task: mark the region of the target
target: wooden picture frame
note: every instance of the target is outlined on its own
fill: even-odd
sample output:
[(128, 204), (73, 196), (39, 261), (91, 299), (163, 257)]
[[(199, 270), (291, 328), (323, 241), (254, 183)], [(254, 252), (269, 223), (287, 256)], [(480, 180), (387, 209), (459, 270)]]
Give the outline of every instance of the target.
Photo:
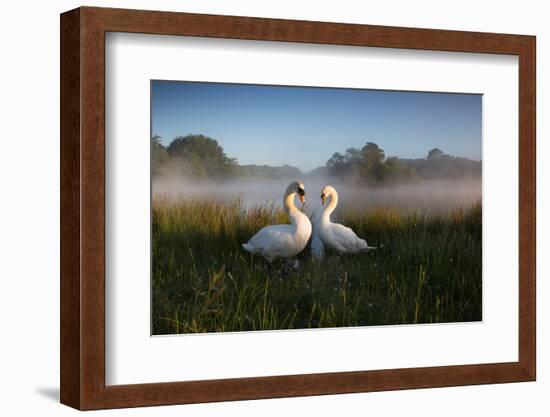
[[(535, 258), (536, 254), (535, 73), (536, 37), (530, 36), (303, 21), (84, 7), (61, 14), (61, 402), (80, 410), (332, 394), (524, 381), (534, 381), (536, 376), (536, 357)], [(105, 32), (119, 32), (343, 45), (516, 55), (519, 61), (519, 362), (431, 367), (197, 381), (105, 386), (105, 52)]]

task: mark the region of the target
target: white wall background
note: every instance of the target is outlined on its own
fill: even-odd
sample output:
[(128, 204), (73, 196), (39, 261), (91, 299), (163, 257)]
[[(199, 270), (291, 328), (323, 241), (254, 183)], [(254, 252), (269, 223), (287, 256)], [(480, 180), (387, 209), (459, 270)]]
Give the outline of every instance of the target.
[[(76, 411), (58, 404), (59, 386), (59, 231), (59, 13), (81, 5), (78, 1), (61, 0), (54, 2), (24, 1), (3, 3), (0, 21), (2, 59), (0, 65), (0, 130), (3, 134), (0, 150), (0, 183), (3, 191), (0, 209), (0, 319), (2, 334), (0, 349), (0, 409), (2, 415), (75, 415)], [(550, 413), (550, 361), (545, 358), (547, 335), (543, 332), (550, 310), (541, 300), (550, 298), (550, 287), (542, 281), (550, 271), (550, 264), (543, 259), (549, 249), (550, 227), (543, 217), (544, 209), (550, 207), (550, 171), (541, 161), (550, 161), (550, 145), (543, 140), (550, 134), (549, 122), (543, 119), (550, 97), (550, 87), (544, 76), (550, 72), (550, 30), (545, 2), (535, 1), (418, 1), (355, 2), (346, 0), (305, 2), (281, 0), (268, 2), (229, 0), (223, 2), (191, 0), (172, 1), (164, 0), (90, 1), (88, 5), (165, 10), (420, 27), (528, 34), (537, 35), (538, 73), (538, 258), (538, 382), (528, 383), (362, 394), (180, 406), (97, 412), (101, 415), (137, 416), (154, 415), (204, 416), (313, 415), (405, 415), (411, 416), (518, 415), (542, 416)]]

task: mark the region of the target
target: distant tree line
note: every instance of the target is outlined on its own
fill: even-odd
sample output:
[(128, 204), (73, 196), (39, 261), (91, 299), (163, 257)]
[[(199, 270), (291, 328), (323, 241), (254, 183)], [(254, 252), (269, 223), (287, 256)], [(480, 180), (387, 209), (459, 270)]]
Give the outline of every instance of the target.
[(233, 178), (257, 178), (268, 179), (293, 178), (309, 176), (327, 176), (339, 180), (351, 182), (357, 185), (386, 185), (415, 182), (415, 180), (481, 178), (481, 162), (449, 155), (437, 148), (430, 150), (424, 159), (401, 159), (394, 156), (386, 157), (385, 152), (375, 142), (367, 142), (361, 149), (349, 148), (343, 154), (335, 152), (324, 167), (319, 167), (307, 174), (303, 174), (299, 168), (287, 165), (276, 167), (264, 165), (240, 165), (236, 159), (228, 157), (216, 140), (201, 134), (191, 134), (175, 137), (168, 146), (162, 145), (160, 136), (154, 135), (151, 139), (151, 166), (153, 178), (172, 175), (196, 178), (224, 179)]
[(481, 178), (482, 172), (482, 162), (461, 157), (457, 157), (446, 154), (437, 147), (429, 151), (425, 159), (402, 159), (403, 163), (415, 170), (420, 179), (466, 179)]
[(401, 159), (394, 156), (386, 157), (385, 152), (376, 143), (368, 142), (361, 149), (353, 148), (348, 148), (344, 154), (336, 153), (326, 162), (326, 171), (329, 176), (352, 182), (356, 184), (383, 185), (414, 182), (418, 180), (455, 179), (481, 178), (481, 162), (449, 155), (437, 148), (430, 150), (425, 158), (417, 159)]
[(151, 140), (151, 150), (152, 168), (153, 176), (160, 176), (164, 174), (180, 174), (186, 176), (208, 178), (234, 176), (238, 167), (237, 160), (229, 157), (225, 154), (223, 149), (215, 139), (200, 134), (196, 135), (179, 136), (173, 139), (167, 147), (163, 146), (158, 135), (154, 135)]
[(151, 139), (151, 166), (153, 178), (170, 175), (183, 176), (193, 178), (209, 178), (213, 179), (236, 178), (253, 178), (274, 179), (296, 177), (303, 175), (299, 168), (287, 165), (274, 167), (266, 165), (239, 165), (236, 159), (228, 157), (222, 148), (216, 140), (201, 134), (191, 134), (175, 137), (166, 148), (161, 142), (161, 136), (153, 135)]
[(404, 183), (416, 181), (417, 177), (415, 170), (405, 164), (397, 157), (390, 157), (386, 158), (384, 150), (375, 143), (368, 141), (362, 149), (352, 148), (348, 148), (344, 154), (336, 152), (326, 163), (329, 176), (353, 181), (355, 183), (364, 183), (370, 185)]

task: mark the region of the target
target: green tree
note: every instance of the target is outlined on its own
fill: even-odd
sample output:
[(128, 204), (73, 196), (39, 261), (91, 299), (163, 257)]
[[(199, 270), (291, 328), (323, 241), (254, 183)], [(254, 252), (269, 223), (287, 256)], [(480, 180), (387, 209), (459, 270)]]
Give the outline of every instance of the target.
[(345, 157), (346, 163), (357, 163), (361, 162), (362, 158), (361, 152), (359, 149), (355, 148), (347, 148), (346, 150)]
[(389, 157), (383, 162), (384, 168), (383, 182), (386, 184), (409, 183), (417, 180), (417, 176), (415, 170), (404, 163), (397, 157)]
[(345, 180), (353, 182), (358, 185), (367, 184), (373, 186), (415, 181), (417, 177), (415, 169), (404, 164), (398, 157), (392, 157), (386, 158), (384, 150), (379, 147), (375, 142), (367, 142), (360, 150), (356, 148), (348, 148), (344, 155), (336, 153), (327, 161), (326, 165), (329, 175), (335, 176)]
[(429, 150), (428, 154), (426, 158), (428, 160), (438, 160), (445, 156), (445, 155), (442, 150), (441, 150), (438, 148), (434, 148), (430, 150)]
[(169, 155), (191, 165), (191, 170), (195, 176), (206, 177), (212, 177), (229, 176), (234, 175), (237, 163), (236, 159), (227, 157), (222, 148), (216, 140), (202, 134), (196, 135), (191, 134), (186, 136), (178, 136), (171, 142), (167, 149)]
[(336, 168), (340, 167), (344, 165), (346, 161), (346, 159), (343, 155), (338, 152), (337, 152), (332, 155), (332, 156), (326, 163), (327, 167), (332, 168)]
[(151, 138), (151, 172), (153, 177), (157, 177), (163, 172), (163, 168), (166, 167), (170, 157), (165, 148), (161, 142), (161, 137), (158, 135), (153, 135)]
[(361, 156), (363, 161), (367, 164), (372, 164), (382, 162), (385, 158), (385, 154), (383, 150), (375, 143), (371, 142), (367, 142), (365, 146), (361, 150)]
[(384, 151), (375, 143), (371, 142), (367, 142), (365, 146), (361, 150), (361, 170), (364, 181), (372, 185), (385, 183), (385, 169), (383, 163), (385, 156)]

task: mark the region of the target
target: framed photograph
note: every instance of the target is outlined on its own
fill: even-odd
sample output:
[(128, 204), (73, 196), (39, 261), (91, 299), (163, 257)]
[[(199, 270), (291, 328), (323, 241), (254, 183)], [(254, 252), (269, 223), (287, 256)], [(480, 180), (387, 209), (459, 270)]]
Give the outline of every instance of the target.
[(61, 14), (61, 403), (81, 410), (529, 381), (536, 379), (535, 202), (535, 37), (531, 36), (165, 12), (83, 7)]

